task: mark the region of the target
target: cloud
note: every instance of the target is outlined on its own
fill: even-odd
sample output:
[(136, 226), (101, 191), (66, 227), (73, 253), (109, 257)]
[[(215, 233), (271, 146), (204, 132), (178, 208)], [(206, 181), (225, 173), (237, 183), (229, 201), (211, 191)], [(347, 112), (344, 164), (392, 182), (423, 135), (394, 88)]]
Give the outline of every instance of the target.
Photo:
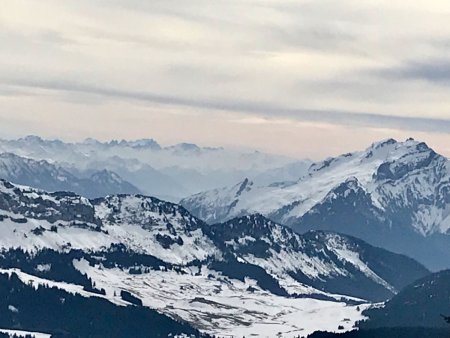
[(419, 62), (415, 61), (408, 61), (397, 67), (379, 70), (378, 74), (389, 79), (416, 80), (426, 81), (438, 85), (443, 85), (447, 86), (450, 85), (450, 61), (446, 59), (444, 60), (441, 59), (437, 60), (431, 60)]
[[(437, 0), (432, 2), (391, 0), (373, 2), (324, 0), (320, 1), (235, 0), (211, 2), (207, 0), (180, 1), (102, 0), (40, 0), (4, 0), (0, 14), (0, 83), (0, 110), (8, 108), (11, 114), (35, 110), (34, 98), (39, 98), (39, 107), (45, 111), (59, 102), (84, 103), (83, 108), (96, 115), (103, 100), (125, 103), (128, 109), (140, 110), (144, 106), (176, 106), (178, 111), (193, 110), (223, 118), (223, 112), (239, 114), (239, 119), (265, 127), (283, 120), (313, 122), (361, 128), (385, 128), (432, 133), (449, 133), (450, 103), (450, 64), (447, 60), (450, 27), (445, 13), (450, 9), (449, 1)], [(122, 114), (117, 105), (108, 106), (109, 114)], [(13, 100), (19, 95), (30, 95), (30, 100)], [(174, 120), (180, 117), (174, 114), (167, 117)], [(6, 106), (8, 97), (15, 103)], [(160, 114), (168, 114), (165, 108)]]
[(266, 122), (287, 118), (298, 121), (323, 122), (346, 126), (382, 128), (427, 132), (450, 133), (450, 119), (385, 115), (365, 112), (359, 112), (332, 110), (322, 110), (302, 108), (289, 108), (248, 101), (234, 101), (230, 102), (211, 99), (196, 99), (165, 95), (141, 91), (132, 91), (65, 81), (60, 80), (48, 81), (15, 80), (5, 84), (28, 89), (34, 88), (87, 95), (97, 95), (109, 99), (123, 99), (141, 101), (151, 104), (159, 104), (193, 108), (197, 108), (210, 113), (215, 110), (233, 113), (249, 114), (257, 117), (250, 118), (251, 121), (257, 121), (261, 124), (261, 116)]

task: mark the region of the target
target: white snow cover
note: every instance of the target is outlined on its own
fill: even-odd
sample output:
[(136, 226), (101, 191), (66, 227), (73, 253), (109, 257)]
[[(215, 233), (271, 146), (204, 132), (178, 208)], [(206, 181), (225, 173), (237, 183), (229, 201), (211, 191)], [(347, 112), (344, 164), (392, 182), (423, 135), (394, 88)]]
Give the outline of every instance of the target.
[[(236, 280), (231, 280), (205, 268), (201, 271), (193, 270), (185, 274), (179, 274), (173, 271), (164, 272), (158, 271), (137, 275), (131, 275), (119, 269), (108, 269), (90, 266), (86, 261), (78, 261), (74, 264), (81, 272), (85, 273), (94, 280), (97, 286), (105, 289), (108, 297), (112, 296), (115, 290), (128, 290), (141, 299), (145, 305), (175, 318), (181, 318), (192, 323), (205, 332), (217, 335), (225, 335), (267, 337), (274, 337), (279, 334), (300, 335), (306, 335), (318, 330), (336, 331), (341, 324), (345, 330), (350, 330), (356, 321), (364, 319), (361, 313), (368, 305), (354, 306), (350, 306), (343, 303), (310, 299), (292, 299), (273, 295), (258, 288), (255, 281), (248, 279), (244, 283)], [(257, 291), (249, 291), (250, 286)]]
[[(22, 202), (21, 195), (27, 196), (27, 216), (2, 210), (0, 214), (4, 218), (0, 223), (0, 248), (22, 248), (32, 253), (45, 247), (61, 251), (76, 249), (93, 252), (107, 248), (112, 244), (123, 244), (131, 250), (152, 255), (166, 262), (183, 265), (196, 259), (202, 260), (213, 256), (220, 258), (221, 252), (208, 237), (203, 234), (199, 221), (180, 206), (144, 196), (110, 196), (104, 199), (92, 201), (72, 195), (59, 197), (34, 189), (7, 184), (4, 180), (0, 185), (0, 193)], [(97, 287), (106, 289), (106, 299), (120, 305), (126, 304), (117, 296), (120, 290), (128, 290), (143, 300), (144, 304), (175, 318), (179, 317), (197, 324), (203, 331), (214, 334), (224, 334), (273, 336), (280, 332), (305, 335), (316, 330), (337, 330), (339, 324), (349, 330), (362, 316), (355, 306), (349, 306), (343, 303), (311, 299), (293, 299), (277, 296), (260, 289), (253, 280), (248, 279), (244, 282), (230, 279), (206, 268), (184, 268), (187, 274), (180, 274), (175, 271), (152, 271), (137, 276), (119, 268), (107, 269), (101, 266), (90, 266), (85, 260), (74, 261), (74, 266), (94, 280)], [(281, 225), (268, 221), (271, 229), (267, 236), (259, 239), (276, 242), (281, 246), (281, 251), (267, 260), (243, 254), (240, 259), (260, 266), (276, 277), (289, 293), (326, 295), (332, 299), (342, 299), (341, 295), (328, 294), (297, 282), (287, 275), (289, 271), (299, 270), (312, 278), (344, 275), (348, 273), (332, 263), (309, 256), (299, 250), (294, 250), (288, 245), (294, 237), (301, 244), (301, 237)], [(391, 287), (372, 271), (359, 259), (358, 254), (336, 239), (335, 254), (341, 259), (353, 264), (368, 277), (386, 287)], [(88, 297), (94, 295), (83, 290), (83, 286), (50, 281), (27, 274), (15, 269), (0, 269), (0, 273), (16, 273), (24, 283), (32, 282), (34, 286), (46, 284)], [(60, 220), (52, 222), (38, 217), (58, 214), (65, 203), (84, 206), (88, 215), (76, 215), (81, 224)], [(95, 219), (84, 227), (81, 221), (93, 211), (95, 218), (103, 221), (99, 230)], [(156, 237), (161, 234), (176, 240), (166, 249)], [(243, 236), (238, 244), (243, 245), (257, 240), (251, 236)], [(33, 205), (39, 205), (43, 201), (49, 202), (45, 210), (28, 208)], [(37, 271), (47, 271), (51, 266), (43, 264), (36, 267)], [(37, 228), (43, 230), (38, 233), (32, 232)]]
[(12, 268), (10, 269), (0, 269), (0, 274), (5, 274), (9, 276), (15, 273), (18, 277), (24, 284), (29, 285), (36, 289), (41, 286), (47, 286), (51, 288), (55, 287), (61, 290), (63, 290), (71, 294), (76, 294), (80, 295), (84, 297), (95, 297), (104, 298), (109, 300), (118, 305), (124, 306), (129, 304), (119, 297), (109, 298), (100, 294), (94, 293), (89, 292), (84, 290), (83, 286), (75, 284), (63, 282), (57, 282), (50, 280), (31, 275), (20, 270), (21, 269)]
[(390, 291), (395, 294), (398, 290), (389, 284), (368, 267), (361, 259), (358, 252), (350, 249), (347, 244), (340, 236), (332, 234), (328, 234), (326, 244), (328, 249), (336, 253), (337, 257), (341, 260), (345, 261), (353, 265), (371, 279), (375, 282), (383, 286)]
[(51, 338), (51, 335), (49, 334), (36, 332), (28, 331), (16, 330), (4, 329), (0, 329), (1, 334), (2, 333), (5, 333), (11, 335), (15, 335), (19, 337), (22, 337), (31, 336), (35, 338)]
[[(72, 249), (79, 249), (89, 251), (107, 249), (113, 244), (124, 244), (135, 251), (152, 255), (168, 263), (181, 264), (197, 259), (201, 260), (217, 254), (215, 246), (203, 236), (201, 230), (193, 231), (191, 236), (180, 234), (183, 239), (184, 245), (173, 244), (169, 250), (165, 250), (155, 238), (155, 233), (164, 232), (163, 222), (161, 228), (145, 229), (138, 225), (126, 223), (122, 224), (106, 224), (101, 232), (70, 226), (61, 221), (63, 225), (59, 227), (57, 232), (51, 231), (52, 224), (47, 221), (28, 218), (27, 223), (18, 225), (10, 219), (5, 219), (0, 225), (0, 248), (20, 248), (31, 253), (44, 248), (48, 248), (60, 251), (66, 251)], [(41, 227), (45, 230), (42, 235), (33, 235), (32, 230)], [(15, 218), (20, 215), (2, 212)]]
[(357, 306), (349, 306), (344, 303), (311, 299), (294, 299), (277, 296), (260, 289), (253, 280), (248, 279), (244, 282), (229, 279), (216, 272), (204, 268), (200, 271), (196, 269), (185, 269), (184, 275), (173, 271), (154, 271), (138, 275), (132, 275), (118, 268), (108, 269), (98, 265), (92, 266), (85, 260), (75, 260), (74, 265), (80, 272), (85, 273), (94, 281), (97, 287), (105, 289), (105, 296), (84, 291), (82, 286), (63, 282), (56, 282), (31, 275), (16, 269), (0, 269), (0, 274), (16, 274), (23, 283), (37, 288), (42, 285), (53, 287), (86, 297), (99, 297), (104, 298), (119, 306), (128, 305), (119, 296), (121, 290), (129, 291), (143, 301), (144, 306), (147, 306), (176, 319), (180, 318), (192, 323), (202, 331), (211, 334), (249, 335), (257, 337), (271, 337), (279, 334), (309, 334), (317, 330), (338, 331), (338, 326), (343, 326), (345, 330), (351, 330), (356, 321), (365, 319), (361, 312), (371, 304), (364, 304)]
[[(219, 254), (214, 245), (202, 232), (201, 228), (186, 230), (187, 226), (196, 226), (197, 220), (184, 211), (185, 215), (181, 215), (182, 208), (150, 197), (125, 195), (108, 197), (101, 203), (94, 206), (89, 200), (78, 196), (66, 196), (60, 200), (42, 191), (17, 185), (9, 185), (4, 182), (0, 182), (0, 192), (17, 199), (19, 194), (29, 197), (28, 205), (39, 205), (41, 199), (54, 202), (56, 206), (49, 206), (45, 211), (41, 211), (40, 216), (58, 214), (55, 209), (64, 203), (83, 204), (95, 212), (95, 216), (103, 222), (102, 231), (98, 231), (96, 224), (85, 224), (80, 221), (77, 227), (77, 222), (60, 220), (52, 223), (27, 211), (27, 217), (7, 211), (1, 211), (0, 215), (4, 218), (0, 223), (0, 248), (21, 248), (26, 251), (33, 252), (43, 248), (65, 251), (72, 249), (80, 249), (90, 251), (101, 250), (109, 247), (113, 244), (123, 244), (134, 251), (148, 254), (170, 263), (179, 264), (186, 263), (196, 259), (203, 260), (210, 256)], [(171, 236), (174, 240), (181, 240), (171, 245), (169, 250), (165, 249), (157, 239), (157, 234)], [(156, 210), (167, 205), (172, 208), (170, 213), (160, 213)], [(116, 222), (110, 222), (109, 217), (118, 211)], [(25, 218), (26, 223), (18, 223), (14, 220)], [(37, 228), (42, 230), (38, 236), (33, 233)], [(51, 230), (56, 226), (57, 231)], [(19, 189), (21, 193), (14, 190)], [(83, 216), (79, 215), (81, 221)]]
[[(80, 227), (65, 221), (50, 222), (46, 220), (27, 217), (25, 223), (18, 223), (13, 220), (24, 216), (4, 211), (0, 213), (4, 217), (0, 227), (0, 248), (20, 248), (29, 252), (35, 252), (45, 247), (59, 251), (67, 251), (71, 249), (79, 249), (92, 252), (107, 249), (113, 244), (123, 244), (130, 250), (151, 255), (169, 263), (183, 265), (196, 260), (202, 261), (210, 257), (221, 258), (221, 252), (209, 238), (203, 234), (199, 220), (193, 217), (178, 205), (172, 204), (153, 198), (141, 196), (110, 196), (92, 205), (90, 201), (76, 196), (65, 197), (61, 200), (56, 200), (54, 196), (48, 195), (44, 192), (26, 187), (20, 187), (21, 192), (38, 203), (40, 199), (47, 199), (59, 204), (67, 199), (75, 203), (81, 203), (93, 209), (96, 217), (102, 221), (102, 226), (99, 232), (94, 224), (87, 227)], [(289, 272), (300, 271), (312, 279), (348, 275), (348, 271), (338, 266), (331, 260), (320, 258), (312, 252), (308, 254), (303, 250), (304, 242), (301, 236), (280, 225), (265, 219), (265, 226), (270, 230), (266, 236), (257, 239), (281, 246), (279, 253), (270, 248), (267, 258), (256, 257), (250, 253), (241, 255), (238, 260), (259, 266), (282, 281), (288, 292), (297, 293), (312, 293), (308, 287), (295, 282), (289, 276)], [(355, 266), (369, 278), (389, 289), (394, 289), (358, 258), (358, 254), (347, 247), (344, 240), (336, 235), (335, 243), (330, 245), (339, 259), (344, 260)], [(240, 245), (257, 240), (250, 236), (240, 237), (240, 243), (227, 243), (237, 249)], [(169, 236), (174, 242), (168, 247), (164, 247), (157, 236)], [(14, 184), (8, 188), (0, 183), (0, 191), (14, 195)], [(50, 266), (37, 266), (38, 270), (45, 271)], [(57, 222), (57, 231), (51, 231)], [(40, 228), (39, 235), (33, 232)], [(292, 246), (292, 242), (296, 243), (298, 248)], [(321, 293), (315, 289), (314, 293)]]
[[(249, 254), (241, 254), (239, 258), (241, 262), (247, 262), (259, 266), (272, 275), (277, 276), (282, 285), (286, 287), (286, 290), (292, 294), (297, 292), (303, 294), (309, 293), (307, 287), (296, 282), (290, 277), (289, 272), (301, 271), (305, 275), (313, 279), (317, 279), (321, 280), (326, 277), (349, 276), (349, 271), (341, 267), (337, 266), (333, 260), (325, 260), (319, 257), (316, 252), (308, 254), (304, 251), (305, 246), (303, 238), (298, 234), (284, 226), (280, 225), (269, 220), (265, 220), (265, 227), (269, 230), (268, 235), (257, 238), (270, 244), (272, 247), (277, 244), (279, 252), (277, 252), (272, 248), (268, 250), (266, 257), (262, 258)], [(329, 250), (333, 252), (340, 261), (344, 261), (354, 266), (367, 277), (376, 283), (381, 285), (392, 292), (397, 293), (396, 289), (390, 285), (367, 266), (359, 257), (359, 253), (350, 247), (347, 242), (346, 238), (338, 234), (326, 234), (324, 238), (324, 242)], [(241, 237), (239, 242), (230, 241), (226, 244), (233, 247), (235, 252), (240, 246), (257, 239), (249, 236)], [(292, 246), (292, 243), (296, 243), (300, 249)], [(246, 216), (248, 220), (254, 216)], [(241, 218), (238, 222), (243, 222)]]
[[(197, 221), (195, 218), (187, 219), (186, 216), (181, 215), (179, 207), (174, 205), (174, 210), (172, 214), (164, 213), (160, 213), (146, 206), (151, 203), (151, 207), (158, 207), (158, 202), (162, 207), (166, 202), (151, 200), (141, 196), (109, 196), (105, 201), (100, 204), (95, 206), (95, 211), (97, 216), (104, 221), (105, 227), (109, 235), (113, 238), (116, 243), (121, 243), (134, 250), (152, 255), (170, 263), (181, 264), (197, 259), (203, 260), (210, 256), (214, 256), (219, 254), (214, 244), (207, 238), (203, 234), (200, 228), (192, 231), (186, 232), (186, 224), (192, 222), (195, 226)], [(170, 250), (163, 249), (156, 238), (156, 234), (162, 234), (171, 235), (175, 233), (172, 237), (182, 239), (182, 245), (176, 243), (170, 246)], [(118, 212), (118, 216), (115, 218), (113, 223), (109, 222), (109, 216), (114, 212)], [(167, 224), (172, 225), (169, 231)]]
[[(68, 226), (68, 222), (60, 222), (64, 225), (59, 227), (57, 232), (50, 231), (52, 224), (45, 220), (39, 220), (31, 218), (27, 218), (27, 223), (22, 224), (18, 224), (10, 219), (21, 215), (2, 211), (2, 215), (6, 215), (11, 217), (0, 222), (0, 248), (19, 248), (29, 252), (35, 252), (40, 249), (47, 248), (61, 251), (65, 251), (71, 249), (94, 250), (108, 247), (113, 243), (117, 243), (118, 240), (102, 232), (90, 231), (72, 226)], [(46, 230), (42, 235), (37, 236), (32, 234), (32, 230), (41, 227)]]
[[(419, 205), (415, 213), (412, 226), (424, 236), (437, 232), (444, 233), (450, 229), (450, 208), (448, 204), (444, 206), (438, 201), (431, 205), (421, 202), (435, 199), (437, 189), (442, 189), (442, 183), (450, 183), (450, 165), (447, 159), (435, 153), (423, 143), (410, 139), (404, 142), (400, 142), (390, 139), (375, 143), (363, 151), (343, 155), (313, 164), (306, 175), (293, 182), (286, 182), (285, 184), (269, 185), (246, 184), (245, 189), (241, 189), (242, 183), (229, 187), (203, 192), (182, 200), (181, 204), (201, 215), (202, 219), (212, 223), (244, 214), (260, 213), (264, 215), (271, 215), (281, 212), (277, 218), (283, 223), (288, 224), (302, 216), (314, 206), (324, 200), (333, 189), (350, 178), (355, 179), (363, 190), (370, 194), (374, 205), (382, 210), (391, 204), (408, 205), (413, 197)], [(401, 167), (408, 168), (407, 173), (393, 179), (377, 178), (376, 174), (381, 164), (388, 165), (392, 173), (401, 172)], [(426, 163), (427, 158), (436, 155), (430, 163)]]

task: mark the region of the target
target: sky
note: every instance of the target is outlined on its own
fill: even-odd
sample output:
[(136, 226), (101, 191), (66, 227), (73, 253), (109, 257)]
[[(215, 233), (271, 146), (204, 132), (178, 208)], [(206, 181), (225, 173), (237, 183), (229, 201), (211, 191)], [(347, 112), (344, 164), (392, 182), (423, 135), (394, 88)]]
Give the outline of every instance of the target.
[(1, 0), (0, 6), (0, 133), (2, 138), (13, 138), (31, 134), (67, 140), (80, 140), (91, 136), (100, 140), (154, 138), (163, 144), (191, 142), (207, 146), (243, 147), (292, 156), (316, 159), (364, 148), (374, 141), (391, 137), (401, 140), (411, 137), (425, 141), (437, 151), (450, 157), (450, 1), (358, 0), (283, 1), (265, 0), (161, 0)]

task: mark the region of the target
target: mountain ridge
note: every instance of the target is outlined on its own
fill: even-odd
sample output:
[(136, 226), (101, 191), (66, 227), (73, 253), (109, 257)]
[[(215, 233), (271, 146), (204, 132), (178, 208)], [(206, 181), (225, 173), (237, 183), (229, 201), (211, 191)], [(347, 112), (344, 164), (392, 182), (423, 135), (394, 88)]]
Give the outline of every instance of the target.
[(59, 166), (44, 160), (37, 161), (29, 158), (22, 157), (12, 153), (0, 153), (0, 178), (19, 184), (49, 191), (71, 191), (89, 198), (104, 196), (111, 194), (124, 193), (140, 193), (139, 189), (130, 183), (124, 180), (114, 172), (106, 170), (96, 171), (86, 178), (79, 178), (67, 170)]
[[(450, 250), (444, 249), (450, 246), (450, 215), (447, 211), (450, 207), (450, 163), (448, 159), (436, 153), (424, 143), (409, 139), (404, 142), (390, 139), (374, 143), (365, 150), (353, 153), (349, 153), (312, 164), (307, 173), (296, 181), (275, 185), (249, 185), (237, 195), (242, 182), (234, 186), (203, 192), (184, 199), (180, 203), (209, 223), (220, 222), (235, 217), (259, 212), (276, 221), (290, 226), (300, 233), (310, 230), (326, 230), (335, 231), (359, 237), (372, 244), (384, 247), (392, 251), (409, 255), (435, 270), (449, 266)], [(419, 253), (416, 248), (419, 243), (421, 248)]]
[[(334, 325), (348, 317), (359, 319), (367, 301), (361, 298), (377, 301), (389, 298), (404, 284), (429, 273), (424, 267), (408, 258), (384, 251), (343, 235), (313, 232), (303, 236), (260, 215), (246, 216), (223, 224), (209, 225), (193, 216), (183, 206), (142, 195), (118, 195), (90, 200), (68, 192), (48, 193), (27, 187), (18, 186), (2, 180), (0, 184), (0, 268), (20, 270), (47, 280), (53, 280), (80, 285), (90, 292), (102, 292), (108, 300), (117, 301), (118, 290), (125, 290), (148, 306), (173, 318), (181, 318), (204, 332), (215, 334), (222, 332), (239, 333), (259, 332), (264, 322), (272, 322), (271, 330), (298, 332), (305, 330), (297, 325), (293, 313), (304, 312), (308, 306), (330, 309), (341, 314), (329, 320)], [(283, 328), (276, 324), (277, 315), (285, 318)], [(316, 322), (316, 314), (310, 314), (308, 320)], [(395, 263), (397, 275), (391, 274)], [(235, 299), (247, 299), (243, 304)], [(352, 327), (350, 321), (343, 326)], [(64, 288), (66, 284), (57, 284)]]
[(309, 164), (309, 160), (297, 160), (283, 156), (263, 153), (256, 151), (232, 149), (217, 147), (200, 146), (188, 143), (181, 143), (169, 146), (162, 146), (154, 139), (100, 141), (91, 138), (81, 142), (66, 142), (59, 140), (47, 140), (37, 136), (29, 136), (15, 140), (0, 139), (0, 152), (8, 152), (39, 161), (44, 160), (64, 168), (76, 176), (87, 178), (94, 171), (100, 171), (106, 169), (117, 173), (124, 179), (140, 189), (145, 194), (175, 201), (194, 193), (228, 184), (247, 176), (251, 177), (259, 182), (271, 183), (278, 180), (290, 180), (296, 178), (298, 172), (304, 172)]

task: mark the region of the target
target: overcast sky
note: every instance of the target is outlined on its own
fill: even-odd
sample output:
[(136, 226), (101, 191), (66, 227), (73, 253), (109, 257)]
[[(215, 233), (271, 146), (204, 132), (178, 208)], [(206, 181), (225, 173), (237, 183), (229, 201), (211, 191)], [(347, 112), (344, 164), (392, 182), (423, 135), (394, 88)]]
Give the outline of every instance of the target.
[(392, 0), (387, 1), (337, 0), (294, 1), (248, 0), (161, 0), (0, 0), (0, 134), (5, 138), (36, 134), (46, 137), (73, 140), (93, 137), (105, 140), (115, 138), (155, 138), (163, 144), (185, 141), (214, 146), (240, 146), (300, 157), (317, 158), (363, 148), (373, 141), (389, 137), (404, 139), (410, 136), (426, 141), (441, 153), (450, 156), (450, 1)]

